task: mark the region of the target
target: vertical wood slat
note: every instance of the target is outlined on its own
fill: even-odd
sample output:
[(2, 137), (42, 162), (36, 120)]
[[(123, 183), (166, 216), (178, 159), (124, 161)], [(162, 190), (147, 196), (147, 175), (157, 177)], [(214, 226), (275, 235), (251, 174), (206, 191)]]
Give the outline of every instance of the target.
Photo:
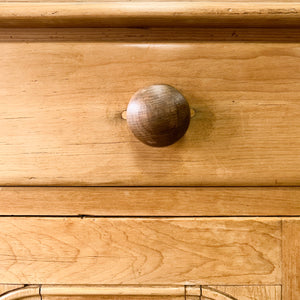
[(283, 292), (283, 296), (282, 300), (300, 300), (300, 218), (295, 218), (287, 219), (287, 218), (283, 220), (282, 227), (282, 268)]

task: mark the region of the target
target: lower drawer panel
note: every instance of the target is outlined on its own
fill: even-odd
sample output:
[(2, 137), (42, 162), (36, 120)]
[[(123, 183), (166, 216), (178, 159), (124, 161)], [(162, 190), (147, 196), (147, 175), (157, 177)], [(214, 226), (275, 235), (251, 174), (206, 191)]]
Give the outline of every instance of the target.
[(87, 218), (43, 218), (9, 217), (0, 219), (0, 265), (1, 283), (72, 284), (281, 284), (281, 219), (251, 218)]

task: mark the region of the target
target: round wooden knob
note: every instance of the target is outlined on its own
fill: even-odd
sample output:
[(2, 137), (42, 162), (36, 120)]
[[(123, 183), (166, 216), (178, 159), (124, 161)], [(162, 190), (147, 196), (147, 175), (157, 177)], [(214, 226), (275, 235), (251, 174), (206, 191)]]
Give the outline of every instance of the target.
[(130, 129), (133, 133), (141, 142), (154, 147), (161, 147), (171, 145), (180, 139), (185, 133), (188, 128), (190, 120), (190, 109), (188, 103), (180, 92), (170, 85), (153, 85), (139, 90), (134, 94), (129, 103), (127, 109), (127, 122)]

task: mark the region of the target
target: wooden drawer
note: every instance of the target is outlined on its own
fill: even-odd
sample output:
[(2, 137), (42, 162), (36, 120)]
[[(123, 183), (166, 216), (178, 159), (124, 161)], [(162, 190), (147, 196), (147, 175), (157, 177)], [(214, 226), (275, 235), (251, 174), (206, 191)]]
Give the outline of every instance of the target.
[[(18, 299), (41, 296), (45, 299), (117, 299), (156, 299), (193, 299), (211, 299), (220, 300), (236, 299), (279, 300), (284, 292), (286, 299), (297, 299), (297, 285), (299, 265), (299, 218), (290, 219), (284, 218), (76, 218), (32, 218), (8, 217), (0, 219), (1, 230), (0, 235), (1, 281), (14, 285), (0, 286), (1, 300)], [(22, 288), (24, 281), (30, 285)]]
[(263, 284), (272, 285), (281, 283), (281, 219), (251, 219), (162, 218), (26, 218), (0, 218), (1, 237), (0, 253), (3, 260), (0, 266), (1, 281), (5, 283), (58, 284), (147, 284), (166, 285), (175, 284), (179, 285), (192, 284)]
[[(0, 185), (159, 185), (167, 186), (190, 185), (266, 185), (297, 185), (300, 181), (300, 117), (299, 100), (300, 88), (299, 61), (300, 47), (299, 36), (292, 30), (289, 42), (280, 42), (286, 31), (231, 29), (193, 29), (188, 34), (185, 30), (159, 29), (148, 30), (136, 29), (25, 29), (2, 29), (0, 33), (1, 58), (0, 103)], [(185, 137), (175, 144), (165, 148), (154, 148), (142, 144), (129, 132), (126, 122), (121, 115), (126, 109), (130, 97), (140, 88), (157, 83), (170, 84), (182, 92), (195, 112)]]
[[(93, 300), (300, 300), (300, 294), (300, 170), (300, 39), (299, 28), (300, 5), (296, 2), (231, 2), (199, 1), (163, 2), (125, 1), (35, 2), (6, 0), (0, 5), (0, 300)], [(190, 103), (192, 115), (188, 131), (176, 144), (162, 148), (149, 147), (137, 140), (128, 128), (125, 113), (129, 100), (136, 91), (153, 84), (166, 84), (176, 87)]]

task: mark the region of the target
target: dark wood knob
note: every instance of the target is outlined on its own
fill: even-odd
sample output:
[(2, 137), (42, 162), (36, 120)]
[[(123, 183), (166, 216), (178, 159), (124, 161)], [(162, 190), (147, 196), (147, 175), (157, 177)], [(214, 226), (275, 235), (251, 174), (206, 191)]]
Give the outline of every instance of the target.
[(190, 120), (190, 108), (188, 103), (181, 93), (172, 86), (162, 84), (160, 85), (154, 85), (138, 90), (132, 97), (127, 108), (127, 122), (129, 127), (132, 132), (141, 142), (154, 147), (161, 147), (171, 145), (180, 139), (185, 133), (188, 128)]

